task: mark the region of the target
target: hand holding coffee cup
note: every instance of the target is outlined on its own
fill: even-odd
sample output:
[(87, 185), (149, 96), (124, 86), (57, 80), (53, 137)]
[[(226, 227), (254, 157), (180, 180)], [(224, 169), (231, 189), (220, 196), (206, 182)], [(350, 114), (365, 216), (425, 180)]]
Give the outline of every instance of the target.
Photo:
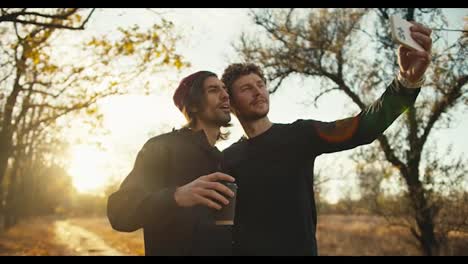
[(226, 197), (229, 201), (228, 205), (223, 205), (223, 207), (215, 212), (215, 224), (218, 225), (234, 225), (235, 209), (237, 194), (237, 185), (233, 182), (220, 182), (227, 187), (234, 193), (234, 197)]
[(216, 172), (211, 174), (202, 176), (187, 184), (177, 188), (174, 194), (174, 198), (177, 205), (181, 207), (190, 207), (198, 205), (206, 206), (216, 210), (220, 210), (230, 203), (228, 199), (236, 195), (225, 185), (220, 182), (233, 182), (236, 180), (231, 176), (220, 172)]

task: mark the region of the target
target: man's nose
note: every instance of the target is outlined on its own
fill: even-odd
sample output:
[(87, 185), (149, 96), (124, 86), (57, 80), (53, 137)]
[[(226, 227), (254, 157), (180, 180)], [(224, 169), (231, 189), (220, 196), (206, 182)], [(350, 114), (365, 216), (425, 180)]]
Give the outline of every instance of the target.
[(256, 96), (262, 93), (262, 87), (258, 85), (253, 86), (255, 87), (254, 92), (255, 90), (255, 94)]
[(223, 89), (221, 93), (221, 97), (223, 100), (227, 100), (225, 99), (229, 100), (229, 95), (227, 91), (228, 90)]

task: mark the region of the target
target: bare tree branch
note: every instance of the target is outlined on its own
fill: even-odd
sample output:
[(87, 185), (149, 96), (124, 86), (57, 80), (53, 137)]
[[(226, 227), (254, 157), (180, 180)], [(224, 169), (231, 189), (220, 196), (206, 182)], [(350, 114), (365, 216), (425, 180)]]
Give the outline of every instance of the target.
[(18, 134), (21, 136), (29, 131), (36, 129), (38, 126), (47, 124), (58, 119), (60, 117), (70, 113), (71, 112), (76, 111), (87, 108), (95, 103), (99, 100), (109, 96), (114, 95), (118, 93), (118, 91), (111, 91), (104, 94), (98, 94), (91, 96), (87, 102), (83, 103), (79, 103), (74, 105), (70, 107), (58, 106), (53, 106), (46, 103), (42, 104), (31, 105), (31, 107), (44, 107), (57, 110), (63, 110), (58, 113), (56, 113), (51, 116), (43, 118), (25, 128), (24, 132)]
[(84, 29), (84, 25), (83, 24), (77, 27), (69, 26), (60, 24), (48, 23), (44, 22), (29, 21), (18, 19), (16, 19), (15, 22), (28, 25), (29, 24), (41, 26), (48, 28), (58, 28), (63, 29), (78, 30), (82, 30)]
[(322, 97), (324, 95), (328, 94), (328, 93), (336, 90), (340, 90), (340, 87), (333, 87), (328, 89), (327, 89), (321, 92), (316, 96), (315, 95), (314, 102), (314, 106), (317, 107), (317, 103), (321, 96)]
[(33, 16), (47, 18), (58, 19), (62, 19), (60, 20), (66, 19), (71, 15), (76, 12), (78, 8), (74, 8), (69, 10), (69, 11), (62, 14), (55, 14), (53, 15), (40, 13), (38, 12), (27, 12), (25, 7), (22, 11), (8, 14), (0, 16), (0, 22), (4, 22), (8, 21), (11, 22), (16, 21), (17, 17), (22, 16), (32, 15)]
[(55, 20), (56, 19), (64, 21), (70, 17), (73, 14), (77, 12), (78, 8), (74, 8), (62, 14), (55, 14), (53, 15), (36, 12), (26, 12), (25, 10), (18, 12), (7, 14), (0, 16), (0, 22), (11, 22), (18, 23), (26, 25), (35, 25), (44, 27), (49, 28), (54, 28), (74, 30), (83, 30), (88, 21), (95, 10), (94, 7), (90, 12), (85, 20), (78, 26), (70, 26), (58, 23), (50, 22), (41, 22), (34, 20), (27, 20), (18, 18), (24, 16), (31, 16), (43, 18), (47, 18)]
[(454, 86), (448, 94), (438, 102), (437, 102), (433, 108), (434, 109), (424, 130), (423, 134), (420, 139), (418, 143), (418, 149), (422, 150), (423, 147), (434, 125), (441, 115), (443, 113), (448, 110), (452, 106), (453, 106), (457, 99), (461, 97), (462, 95), (461, 91), (463, 86), (467, 83), (468, 79), (468, 75), (464, 75), (466, 76), (459, 77)]
[(285, 78), (287, 78), (293, 71), (291, 70), (287, 70), (289, 71), (283, 72), (273, 79), (278, 79), (279, 77), (279, 80), (275, 85), (269, 92), (271, 94), (275, 92), (281, 85), (281, 84)]
[(431, 28), (431, 30), (436, 31), (446, 31), (459, 32), (468, 33), (468, 30), (453, 29), (437, 28)]

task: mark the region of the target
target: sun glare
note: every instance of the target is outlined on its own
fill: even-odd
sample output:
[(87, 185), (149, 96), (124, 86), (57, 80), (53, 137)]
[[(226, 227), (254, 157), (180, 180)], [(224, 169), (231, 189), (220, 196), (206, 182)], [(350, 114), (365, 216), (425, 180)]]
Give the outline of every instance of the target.
[(73, 184), (79, 193), (93, 193), (102, 192), (102, 189), (108, 182), (105, 171), (104, 164), (104, 153), (95, 147), (84, 145), (79, 145), (72, 147), (72, 160), (68, 171), (72, 177)]

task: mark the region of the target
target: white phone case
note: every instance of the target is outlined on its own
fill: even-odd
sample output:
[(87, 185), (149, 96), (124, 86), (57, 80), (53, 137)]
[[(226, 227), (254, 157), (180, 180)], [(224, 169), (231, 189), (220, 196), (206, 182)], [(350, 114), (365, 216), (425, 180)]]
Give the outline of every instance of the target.
[(412, 24), (406, 20), (396, 16), (391, 16), (390, 19), (392, 35), (392, 37), (395, 42), (400, 44), (411, 49), (419, 51), (425, 51), (424, 48), (411, 37), (411, 33), (410, 28), (413, 24)]

